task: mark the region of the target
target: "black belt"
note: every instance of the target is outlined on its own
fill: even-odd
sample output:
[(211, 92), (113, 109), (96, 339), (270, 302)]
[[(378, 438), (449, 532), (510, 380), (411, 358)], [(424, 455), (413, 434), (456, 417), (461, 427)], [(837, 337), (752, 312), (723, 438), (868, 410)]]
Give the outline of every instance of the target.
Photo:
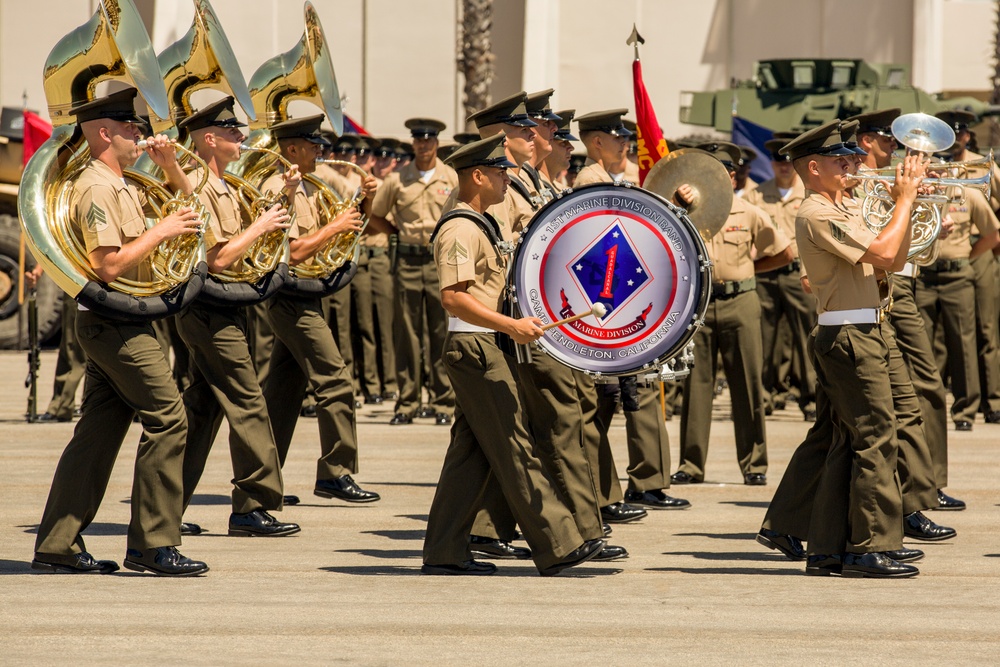
[(382, 247), (368, 246), (362, 246), (360, 249), (360, 253), (369, 257), (376, 257), (381, 256), (387, 253), (387, 249)]
[(429, 245), (398, 243), (397, 246), (397, 251), (399, 255), (426, 257), (432, 256), (433, 252), (432, 247)]
[(938, 260), (929, 266), (921, 267), (921, 272), (950, 272), (959, 271), (966, 267), (970, 266), (970, 259), (961, 258), (960, 259), (944, 260)]
[(740, 294), (755, 290), (756, 282), (756, 278), (750, 278), (740, 281), (726, 281), (713, 283), (712, 288), (712, 299), (726, 299), (734, 297)]

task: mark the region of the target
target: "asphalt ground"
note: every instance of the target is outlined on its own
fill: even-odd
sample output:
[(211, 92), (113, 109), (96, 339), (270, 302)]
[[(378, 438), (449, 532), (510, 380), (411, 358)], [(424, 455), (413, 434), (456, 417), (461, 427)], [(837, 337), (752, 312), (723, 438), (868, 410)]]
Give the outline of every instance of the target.
[[(357, 507), (311, 495), (319, 446), (315, 422), (301, 419), (284, 473), (286, 490), (304, 501), (277, 516), (302, 525), (299, 535), (275, 539), (226, 537), (231, 473), (224, 425), (187, 519), (203, 525), (208, 534), (184, 539), (181, 551), (212, 566), (204, 578), (168, 579), (124, 571), (110, 576), (43, 575), (29, 569), (36, 529), (57, 459), (71, 435), (73, 424), (25, 424), (24, 354), (0, 353), (0, 634), (0, 664), (162, 664), (543, 665), (713, 665), (842, 664), (923, 665), (995, 664), (1000, 653), (1000, 427), (977, 422), (972, 433), (950, 432), (950, 493), (968, 502), (967, 512), (931, 512), (932, 519), (958, 529), (958, 538), (943, 543), (907, 543), (927, 551), (918, 578), (894, 581), (806, 577), (802, 566), (756, 544), (753, 539), (778, 480), (808, 426), (793, 407), (768, 420), (769, 487), (745, 487), (736, 464), (727, 396), (716, 399), (707, 483), (671, 490), (694, 504), (688, 511), (653, 511), (640, 523), (615, 526), (611, 542), (629, 549), (628, 560), (577, 567), (551, 579), (539, 577), (530, 562), (501, 561), (494, 577), (431, 577), (418, 574), (425, 521), (448, 440), (448, 429), (419, 420), (412, 426), (390, 427), (391, 405), (371, 406), (359, 410), (360, 484), (382, 494), (382, 501)], [(123, 560), (133, 461), (141, 428), (135, 424), (127, 438), (96, 521), (85, 533), (88, 549), (97, 557)], [(611, 433), (620, 473), (627, 467), (624, 421), (618, 416)], [(43, 354), (40, 402), (43, 411), (50, 393), (55, 352)], [(667, 422), (676, 465), (679, 421)]]

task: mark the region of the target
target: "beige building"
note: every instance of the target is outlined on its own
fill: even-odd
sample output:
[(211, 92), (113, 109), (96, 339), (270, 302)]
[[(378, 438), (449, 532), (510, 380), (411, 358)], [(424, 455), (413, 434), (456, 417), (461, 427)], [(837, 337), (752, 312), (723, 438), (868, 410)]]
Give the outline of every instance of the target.
[[(990, 90), (996, 14), (995, 0), (494, 0), (495, 98), (523, 89), (556, 88), (553, 105), (583, 111), (633, 106), (631, 72), (632, 49), (624, 44), (634, 22), (647, 41), (641, 52), (646, 82), (661, 124), (669, 135), (682, 135), (694, 129), (678, 122), (680, 91), (724, 88), (732, 78), (749, 78), (755, 60), (788, 57), (864, 58), (873, 62), (899, 62), (911, 65), (914, 84), (930, 91), (984, 92)], [(312, 0), (328, 37), (347, 113), (375, 134), (405, 135), (403, 120), (416, 114), (442, 118), (453, 131), (465, 124), (461, 110), (462, 79), (456, 67), (461, 0)], [(57, 40), (95, 13), (98, 0), (0, 0), (0, 103), (19, 108), (26, 92), (29, 107), (45, 111), (40, 73), (46, 56)], [(211, 0), (247, 78), (265, 60), (292, 47), (303, 33), (301, 0)], [(192, 0), (133, 0), (141, 12), (157, 53), (189, 28), (193, 12)], [(293, 107), (293, 113), (312, 113), (311, 106)]]

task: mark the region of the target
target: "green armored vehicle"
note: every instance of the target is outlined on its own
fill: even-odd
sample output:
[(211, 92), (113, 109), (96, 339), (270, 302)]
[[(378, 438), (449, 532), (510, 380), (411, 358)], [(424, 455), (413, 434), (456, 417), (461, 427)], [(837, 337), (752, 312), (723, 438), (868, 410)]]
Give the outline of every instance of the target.
[(731, 132), (733, 114), (774, 131), (804, 131), (836, 118), (842, 119), (876, 109), (899, 107), (904, 114), (918, 111), (932, 114), (945, 109), (964, 109), (983, 116), (1000, 114), (1000, 109), (969, 96), (943, 100), (911, 85), (909, 67), (901, 64), (873, 64), (857, 59), (776, 59), (757, 62), (753, 79), (735, 82), (733, 88), (711, 92), (681, 92), (680, 121), (688, 124), (711, 127), (721, 132)]

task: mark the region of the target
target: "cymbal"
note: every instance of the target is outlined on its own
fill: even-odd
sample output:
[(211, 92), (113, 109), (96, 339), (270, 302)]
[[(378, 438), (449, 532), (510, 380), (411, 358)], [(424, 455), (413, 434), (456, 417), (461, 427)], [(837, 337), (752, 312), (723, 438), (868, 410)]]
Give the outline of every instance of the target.
[(732, 182), (727, 170), (720, 161), (708, 152), (692, 148), (684, 148), (670, 153), (658, 161), (649, 171), (643, 185), (645, 189), (672, 201), (677, 189), (684, 184), (690, 185), (695, 192), (695, 199), (687, 209), (687, 214), (706, 242), (721, 230), (729, 216), (734, 196)]

